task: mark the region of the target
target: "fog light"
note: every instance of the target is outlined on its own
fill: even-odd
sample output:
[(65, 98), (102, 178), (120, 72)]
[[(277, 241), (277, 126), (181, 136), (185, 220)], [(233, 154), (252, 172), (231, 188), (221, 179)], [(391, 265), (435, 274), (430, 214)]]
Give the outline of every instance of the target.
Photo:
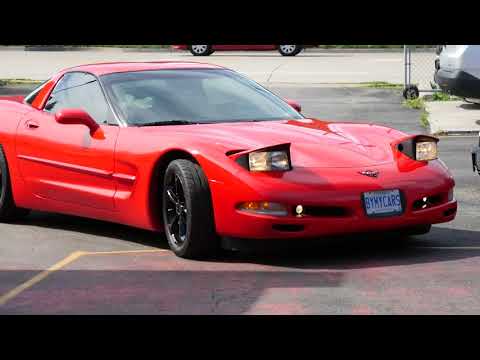
[(238, 207), (239, 210), (259, 214), (277, 216), (288, 216), (288, 211), (286, 206), (278, 203), (263, 201), (258, 202), (256, 201), (247, 202), (241, 203)]
[(298, 205), (295, 210), (297, 215), (300, 216), (303, 214), (304, 209), (302, 205)]
[(454, 197), (454, 188), (452, 188), (448, 193), (448, 200), (449, 202), (453, 201)]
[(423, 201), (422, 209), (423, 209), (427, 208), (428, 204), (428, 199), (427, 197), (423, 197), (422, 201)]

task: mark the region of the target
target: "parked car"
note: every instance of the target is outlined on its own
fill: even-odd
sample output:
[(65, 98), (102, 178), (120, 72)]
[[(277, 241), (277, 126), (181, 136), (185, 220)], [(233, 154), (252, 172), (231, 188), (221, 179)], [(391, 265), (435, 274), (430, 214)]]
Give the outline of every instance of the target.
[(59, 72), (25, 98), (13, 97), (0, 100), (0, 221), (13, 221), (27, 215), (30, 209), (69, 214), (120, 223), (159, 232), (164, 231), (172, 251), (179, 256), (189, 258), (209, 257), (220, 247), (249, 239), (253, 241), (310, 238), (351, 233), (394, 231), (401, 234), (423, 234), (429, 232), (432, 224), (448, 222), (456, 218), (457, 204), (454, 195), (454, 179), (443, 162), (437, 159), (437, 138), (423, 135), (411, 135), (379, 125), (322, 121), (302, 116), (300, 105), (293, 101), (285, 101), (243, 75), (220, 66), (189, 62), (164, 61), (148, 63), (111, 63), (77, 66)]
[(173, 48), (183, 50), (188, 50), (195, 56), (208, 56), (212, 54), (216, 51), (240, 51), (242, 50), (255, 51), (278, 50), (279, 53), (284, 56), (295, 56), (301, 52), (304, 48), (304, 45), (173, 45)]
[(436, 65), (435, 80), (442, 90), (456, 96), (463, 98), (468, 102), (475, 103), (480, 103), (480, 45), (444, 45), (439, 57), (439, 61)]
[(476, 170), (480, 176), (480, 135), (479, 137), (479, 146), (474, 147), (472, 151), (472, 159), (473, 169), (474, 173)]

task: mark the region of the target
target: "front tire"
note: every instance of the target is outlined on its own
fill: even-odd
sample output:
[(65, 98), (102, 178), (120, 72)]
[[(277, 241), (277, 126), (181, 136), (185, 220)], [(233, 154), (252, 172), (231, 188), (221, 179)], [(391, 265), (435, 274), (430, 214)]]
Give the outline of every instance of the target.
[(0, 144), (0, 222), (10, 222), (18, 220), (28, 215), (30, 211), (25, 209), (18, 208), (15, 204), (13, 197), (7, 160), (2, 148)]
[(212, 45), (189, 45), (188, 48), (192, 55), (197, 56), (208, 56), (212, 54), (214, 52), (211, 46)]
[(279, 53), (283, 56), (295, 56), (301, 52), (303, 48), (302, 47), (301, 45), (279, 45), (278, 48)]
[(164, 179), (162, 209), (165, 232), (171, 250), (179, 257), (193, 259), (199, 259), (215, 255), (219, 248), (219, 242), (215, 230), (212, 201), (207, 179), (200, 166), (188, 160), (181, 159), (171, 162), (166, 171)]

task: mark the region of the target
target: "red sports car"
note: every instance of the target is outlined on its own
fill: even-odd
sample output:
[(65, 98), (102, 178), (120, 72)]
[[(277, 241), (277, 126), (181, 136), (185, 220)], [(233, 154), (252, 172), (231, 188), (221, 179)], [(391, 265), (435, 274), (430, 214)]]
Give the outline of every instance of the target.
[(188, 50), (195, 56), (208, 56), (212, 54), (216, 51), (238, 51), (242, 50), (255, 51), (278, 50), (279, 53), (284, 56), (295, 56), (303, 50), (305, 46), (303, 45), (173, 45), (173, 48), (183, 50)]
[(1, 176), (0, 221), (11, 221), (26, 215), (30, 209), (70, 214), (121, 223), (154, 231), (165, 231), (171, 249), (180, 257), (198, 258), (212, 254), (223, 241), (235, 239), (272, 239), (311, 238), (338, 234), (400, 230), (413, 234), (427, 233), (431, 224), (452, 221), (456, 215), (457, 205), (453, 195), (454, 181), (445, 164), (437, 158), (437, 139), (429, 136), (409, 135), (386, 127), (368, 124), (337, 123), (305, 118), (296, 103), (285, 101), (246, 77), (223, 67), (192, 62), (165, 62), (150, 63), (110, 63), (79, 66), (61, 71), (23, 99), (18, 97), (0, 100), (0, 170)]

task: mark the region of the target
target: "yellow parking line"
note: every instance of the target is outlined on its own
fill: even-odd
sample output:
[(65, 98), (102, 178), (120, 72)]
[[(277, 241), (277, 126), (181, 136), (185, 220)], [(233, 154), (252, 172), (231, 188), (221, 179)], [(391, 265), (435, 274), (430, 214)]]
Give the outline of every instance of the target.
[(52, 266), (48, 269), (38, 274), (29, 280), (23, 283), (0, 297), (0, 306), (5, 305), (8, 301), (17, 296), (24, 291), (30, 288), (47, 277), (54, 272), (59, 270), (87, 253), (80, 251), (78, 251), (71, 254), (67, 257)]
[(38, 274), (29, 280), (16, 287), (0, 297), (0, 306), (5, 305), (7, 302), (46, 278), (50, 275), (83, 256), (94, 255), (111, 255), (122, 254), (145, 253), (149, 253), (170, 252), (168, 250), (155, 249), (157, 250), (141, 250), (119, 251), (91, 252), (78, 251), (74, 252), (59, 262), (55, 264), (48, 269)]

